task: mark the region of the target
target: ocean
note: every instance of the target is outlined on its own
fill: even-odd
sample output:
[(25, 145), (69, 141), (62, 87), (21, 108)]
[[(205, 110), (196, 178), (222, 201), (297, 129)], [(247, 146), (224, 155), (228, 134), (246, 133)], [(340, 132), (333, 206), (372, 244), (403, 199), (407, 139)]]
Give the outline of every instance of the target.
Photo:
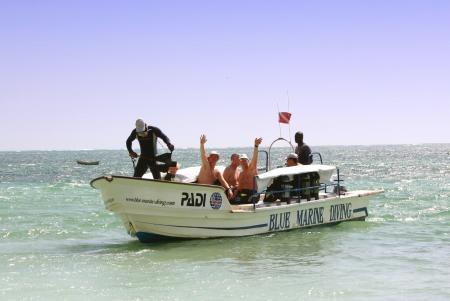
[[(325, 164), (337, 165), (348, 189), (384, 188), (385, 193), (372, 199), (369, 206), (369, 217), (364, 221), (347, 222), (332, 226), (239, 238), (185, 240), (142, 244), (127, 234), (119, 219), (104, 209), (100, 193), (89, 185), (91, 179), (107, 174), (132, 175), (132, 164), (125, 150), (0, 152), (0, 300), (450, 300), (450, 144), (424, 144), (418, 145), (335, 146), (313, 147), (313, 151), (321, 152)], [(174, 151), (174, 157), (185, 167), (200, 164), (198, 149), (182, 149)], [(226, 164), (232, 151), (251, 153), (251, 149), (218, 149), (222, 156), (218, 164)], [(279, 148), (274, 150), (275, 165), (280, 165), (289, 149)], [(77, 160), (101, 160), (98, 166), (76, 165)]]

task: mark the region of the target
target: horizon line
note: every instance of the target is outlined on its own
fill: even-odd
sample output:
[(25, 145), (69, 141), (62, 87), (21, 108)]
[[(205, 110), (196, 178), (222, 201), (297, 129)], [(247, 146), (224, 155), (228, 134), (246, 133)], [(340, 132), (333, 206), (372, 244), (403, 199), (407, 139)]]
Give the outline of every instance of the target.
[[(399, 146), (422, 145), (431, 145), (446, 144), (450, 144), (450, 142), (426, 142), (422, 143), (399, 143), (397, 144), (391, 143), (359, 144), (333, 144), (325, 145), (327, 144), (319, 145), (309, 145), (311, 148), (316, 147), (341, 147), (364, 146)], [(22, 149), (0, 150), (0, 152), (22, 152), (45, 151), (100, 151), (104, 150), (111, 151), (127, 151), (127, 148), (96, 148), (90, 149), (79, 149)], [(207, 149), (221, 149), (244, 148), (253, 148), (250, 146), (237, 146), (219, 147), (207, 147)], [(179, 149), (182, 150), (199, 149), (199, 147), (178, 147), (180, 148), (175, 148), (175, 150)], [(289, 146), (274, 146), (271, 148), (289, 148)], [(270, 146), (263, 146), (261, 148), (267, 148)], [(293, 144), (294, 147), (297, 144)], [(165, 149), (163, 148), (157, 148), (160, 149)]]

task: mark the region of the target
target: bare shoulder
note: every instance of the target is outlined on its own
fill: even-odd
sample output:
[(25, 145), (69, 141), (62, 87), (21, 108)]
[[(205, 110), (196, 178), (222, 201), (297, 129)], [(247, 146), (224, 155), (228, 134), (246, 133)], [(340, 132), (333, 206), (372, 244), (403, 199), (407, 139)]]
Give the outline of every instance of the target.
[(203, 162), (201, 166), (201, 171), (203, 170), (205, 172), (210, 172), (212, 171), (210, 165), (206, 163)]

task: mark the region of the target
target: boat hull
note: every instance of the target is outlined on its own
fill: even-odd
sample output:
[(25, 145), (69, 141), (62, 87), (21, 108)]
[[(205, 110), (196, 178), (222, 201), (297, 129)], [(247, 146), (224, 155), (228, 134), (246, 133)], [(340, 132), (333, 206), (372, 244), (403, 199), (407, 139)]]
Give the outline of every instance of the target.
[(232, 212), (222, 217), (211, 218), (206, 216), (179, 218), (129, 214), (122, 216), (123, 223), (131, 223), (138, 238), (142, 241), (151, 241), (156, 234), (156, 239), (163, 237), (192, 238), (235, 237), (253, 235), (326, 225), (336, 224), (344, 221), (359, 220), (364, 220), (367, 216), (368, 197), (352, 197), (339, 200), (313, 201), (306, 203), (274, 206), (266, 209), (258, 208), (253, 212)]
[(76, 162), (80, 165), (99, 165), (99, 162), (101, 161), (87, 161), (77, 160)]
[(106, 208), (119, 216), (130, 235), (137, 236), (140, 241), (145, 242), (159, 240), (165, 238), (197, 238), (236, 237), (291, 230), (355, 220), (364, 220), (368, 214), (367, 208), (370, 196), (382, 191), (358, 191), (350, 192), (340, 196), (330, 193), (321, 193), (319, 200), (294, 200), (290, 203), (264, 203), (260, 201), (255, 206), (251, 204), (241, 205), (230, 205), (221, 186), (190, 184), (116, 176), (97, 178), (91, 182), (92, 186), (101, 190)]

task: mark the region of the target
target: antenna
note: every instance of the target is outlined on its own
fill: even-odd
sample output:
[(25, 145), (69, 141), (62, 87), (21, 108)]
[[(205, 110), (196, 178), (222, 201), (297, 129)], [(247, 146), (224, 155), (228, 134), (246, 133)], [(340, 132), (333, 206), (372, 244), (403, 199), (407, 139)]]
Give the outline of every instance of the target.
[(288, 106), (288, 112), (291, 112), (289, 111), (290, 101), (289, 92), (287, 89), (286, 94), (287, 92)]
[[(286, 94), (287, 92), (288, 106), (288, 112), (290, 112), (290, 101), (289, 92), (287, 89)], [(289, 142), (291, 142), (291, 131), (290, 122), (288, 123), (289, 131)]]
[[(281, 126), (280, 122), (278, 122), (279, 124), (280, 138), (282, 137), (281, 132)], [(280, 115), (280, 112), (279, 107), (277, 102), (278, 119)]]

